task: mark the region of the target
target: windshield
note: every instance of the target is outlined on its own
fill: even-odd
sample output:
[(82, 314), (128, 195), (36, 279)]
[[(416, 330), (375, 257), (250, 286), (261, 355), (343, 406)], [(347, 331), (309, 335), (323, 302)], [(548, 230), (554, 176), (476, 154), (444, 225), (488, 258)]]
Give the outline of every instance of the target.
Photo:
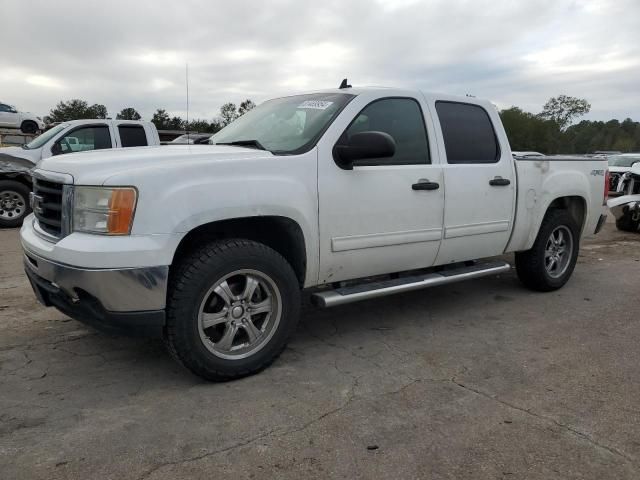
[(23, 146), (24, 149), (34, 149), (42, 147), (45, 143), (67, 127), (67, 124), (61, 124), (48, 130), (36, 138), (31, 142)]
[(640, 161), (640, 155), (616, 155), (608, 157), (608, 162), (609, 166), (622, 167), (631, 167), (635, 163)]
[(337, 115), (348, 103), (354, 96), (350, 94), (336, 93), (318, 93), (273, 99), (262, 104), (245, 114), (214, 135), (209, 142), (213, 144), (242, 143), (249, 146), (248, 141), (257, 141), (257, 145), (276, 154), (289, 154), (300, 153), (311, 148)]

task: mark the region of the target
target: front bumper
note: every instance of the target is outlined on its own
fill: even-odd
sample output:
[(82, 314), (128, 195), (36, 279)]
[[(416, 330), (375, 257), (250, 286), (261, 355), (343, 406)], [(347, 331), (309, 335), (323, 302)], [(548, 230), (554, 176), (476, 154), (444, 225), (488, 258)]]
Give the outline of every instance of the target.
[(614, 198), (608, 200), (607, 205), (609, 209), (617, 220), (628, 214), (640, 213), (640, 195), (626, 195)]
[(168, 273), (168, 266), (112, 269), (87, 269), (56, 263), (40, 257), (29, 251), (25, 251), (24, 260), (25, 270), (37, 297), (46, 306), (53, 306), (70, 317), (109, 333), (120, 333), (150, 336), (157, 336), (161, 334), (165, 321), (165, 308)]

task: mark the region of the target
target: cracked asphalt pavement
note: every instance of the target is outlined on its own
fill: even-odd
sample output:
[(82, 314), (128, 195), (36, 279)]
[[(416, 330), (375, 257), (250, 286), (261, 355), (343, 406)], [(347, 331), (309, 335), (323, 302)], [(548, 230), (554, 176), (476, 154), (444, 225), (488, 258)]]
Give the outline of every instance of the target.
[(565, 288), (548, 294), (529, 292), (519, 284), (514, 273), (380, 299), (323, 311), (305, 307), (299, 329), (280, 359), (260, 375), (229, 383), (208, 384), (174, 364), (160, 342), (105, 336), (36, 303), (23, 272), (17, 230), (0, 230), (0, 479), (173, 479), (177, 478), (290, 479), (310, 478), (547, 479), (640, 479), (640, 302), (640, 235), (619, 233), (610, 221), (600, 235), (585, 242), (574, 276)]

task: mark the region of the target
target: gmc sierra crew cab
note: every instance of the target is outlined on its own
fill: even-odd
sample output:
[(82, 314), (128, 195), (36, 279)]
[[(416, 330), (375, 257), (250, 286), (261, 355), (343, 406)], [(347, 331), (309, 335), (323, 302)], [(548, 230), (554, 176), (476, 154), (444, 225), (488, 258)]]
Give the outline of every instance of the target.
[(26, 271), (39, 301), (81, 321), (109, 331), (162, 336), (174, 357), (197, 375), (213, 380), (226, 380), (255, 373), (269, 365), (282, 351), (298, 320), (303, 289), (319, 307), (331, 307), (365, 299), (507, 272), (510, 264), (491, 258), (514, 251), (517, 274), (526, 286), (543, 292), (563, 287), (574, 270), (581, 238), (598, 232), (605, 218), (607, 164), (604, 159), (513, 157), (496, 109), (487, 100), (385, 88), (342, 88), (272, 99), (247, 113), (213, 136), (209, 146), (169, 146), (67, 155), (45, 159), (34, 172), (33, 213), (20, 230)]
[(154, 124), (150, 122), (102, 119), (87, 119), (64, 122), (51, 128), (26, 145), (0, 148), (0, 227), (16, 227), (21, 225), (25, 217), (30, 213), (29, 200), (29, 193), (31, 189), (31, 171), (40, 160), (59, 155), (106, 149), (160, 145), (159, 135)]

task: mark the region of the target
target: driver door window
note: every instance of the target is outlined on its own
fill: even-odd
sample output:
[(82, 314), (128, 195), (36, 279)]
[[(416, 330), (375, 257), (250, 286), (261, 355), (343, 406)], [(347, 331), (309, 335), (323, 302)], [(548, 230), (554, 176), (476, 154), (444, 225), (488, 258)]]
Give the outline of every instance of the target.
[(394, 139), (396, 146), (395, 154), (391, 157), (366, 160), (359, 160), (355, 162), (355, 166), (388, 165), (405, 165), (430, 164), (429, 148), (424, 120), (421, 109), (417, 101), (409, 98), (387, 98), (372, 102), (361, 111), (343, 134), (338, 143), (346, 143), (352, 135), (367, 131), (377, 131), (387, 133)]
[(54, 154), (62, 154), (86, 151), (112, 148), (111, 136), (108, 125), (102, 126), (94, 126), (82, 127), (71, 131), (57, 141)]

